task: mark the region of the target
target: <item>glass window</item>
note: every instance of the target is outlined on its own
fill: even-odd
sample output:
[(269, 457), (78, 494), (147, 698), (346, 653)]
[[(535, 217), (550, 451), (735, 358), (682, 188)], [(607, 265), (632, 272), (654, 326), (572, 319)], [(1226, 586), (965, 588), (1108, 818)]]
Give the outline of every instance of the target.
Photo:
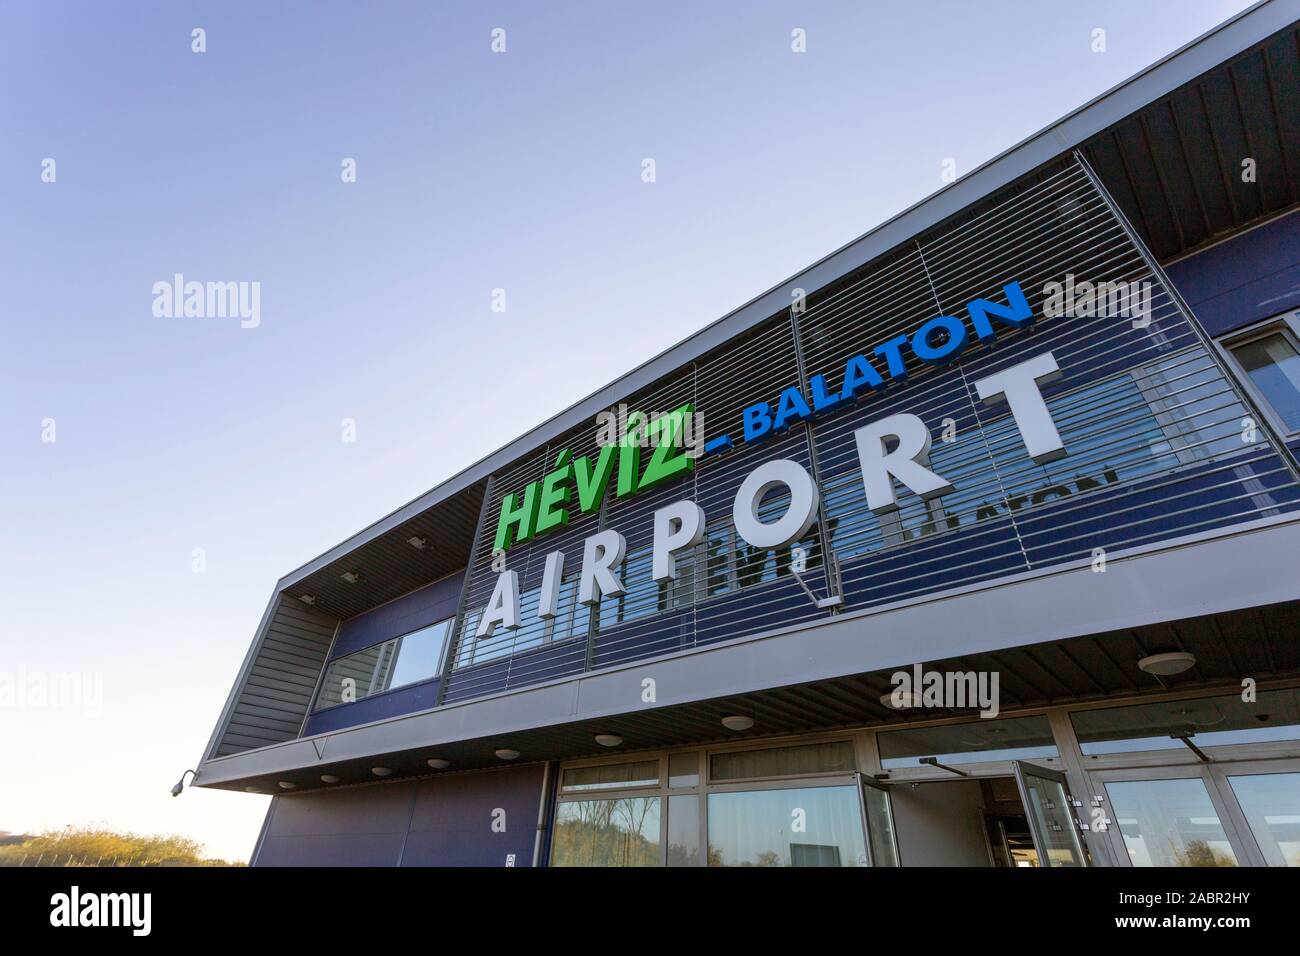
[(1183, 748), (1185, 744), (1172, 738), (1172, 734), (1191, 734), (1198, 747), (1300, 739), (1300, 688), (1260, 692), (1253, 703), (1243, 702), (1240, 695), (1151, 703), (1077, 712), (1070, 715), (1082, 753), (1094, 755)]
[(1229, 776), (1228, 780), (1268, 865), (1292, 867), (1300, 867), (1300, 773), (1273, 773)]
[(816, 744), (712, 754), (710, 758), (710, 776), (714, 782), (820, 773), (851, 772), (856, 769), (853, 744), (845, 740)]
[(1035, 832), (1040, 851), (1046, 856), (1049, 867), (1087, 866), (1066, 787), (1060, 780), (1033, 772), (1027, 767), (1021, 767), (1019, 774), (1025, 789), (1027, 818)]
[(859, 800), (855, 786), (824, 787), (708, 794), (708, 865), (720, 867), (745, 866), (791, 866), (846, 867), (867, 865)]
[(1115, 823), (1119, 827), (1132, 865), (1144, 867), (1233, 867), (1237, 861), (1203, 781), (1199, 778), (1111, 782), (1105, 784)]
[(564, 771), (562, 787), (563, 791), (584, 791), (618, 789), (636, 787), (657, 786), (659, 782), (659, 760), (653, 759), (639, 762), (600, 765), (589, 767), (571, 768)]
[(1256, 389), (1267, 401), (1289, 432), (1300, 431), (1300, 355), (1290, 337), (1281, 329), (1237, 345), (1230, 346), (1230, 351)]
[(358, 700), (389, 690), (431, 679), (437, 675), (448, 633), (452, 620), (448, 619), (333, 661), (328, 665), (315, 708), (320, 709)]
[(670, 795), (668, 803), (667, 867), (698, 866), (700, 861), (699, 796), (694, 794)]
[(878, 735), (882, 768), (887, 769), (922, 766), (921, 757), (933, 757), (946, 764), (1053, 757), (1058, 755), (1048, 718), (1042, 714), (1021, 717), (978, 720), (973, 722), (886, 732)]
[(656, 796), (562, 802), (557, 806), (551, 865), (559, 867), (652, 867), (660, 865), (660, 798)]
[(695, 753), (677, 753), (669, 756), (669, 787), (693, 787), (699, 785), (699, 755)]

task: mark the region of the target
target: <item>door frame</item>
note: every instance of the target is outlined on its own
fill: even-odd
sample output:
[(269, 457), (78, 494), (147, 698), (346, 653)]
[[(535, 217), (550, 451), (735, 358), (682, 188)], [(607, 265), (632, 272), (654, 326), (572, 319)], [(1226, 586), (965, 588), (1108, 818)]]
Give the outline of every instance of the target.
[(869, 869), (877, 868), (876, 850), (871, 837), (870, 815), (865, 796), (865, 788), (869, 787), (882, 793), (885, 798), (886, 808), (889, 818), (889, 830), (894, 862), (890, 868), (899, 868), (903, 866), (899, 849), (896, 821), (892, 804), (891, 785), (876, 779), (870, 775), (862, 772), (858, 772), (854, 775), (857, 782), (864, 841)]
[(1034, 776), (1057, 783), (1061, 786), (1065, 800), (1063, 809), (1068, 819), (1073, 841), (1081, 867), (1086, 868), (1093, 865), (1076, 810), (1079, 803), (1073, 795), (1066, 775), (1063, 771), (1041, 766), (1029, 760), (1015, 760), (1013, 764), (1015, 779), (1026, 818), (1040, 863), (1040, 868), (1053, 869), (1039, 826), (1025, 780), (1025, 776)]
[(1105, 784), (1109, 782), (1134, 782), (1179, 779), (1198, 779), (1203, 783), (1239, 866), (1263, 866), (1264, 861), (1229, 786), (1224, 779), (1222, 787), (1211, 768), (1250, 766), (1261, 763), (1277, 763), (1272, 761), (1244, 761), (1207, 764), (1198, 762), (1173, 765), (1087, 770), (1086, 775), (1092, 792), (1104, 800), (1103, 807), (1110, 822), (1106, 834), (1119, 866), (1134, 867)]
[(1232, 776), (1254, 776), (1270, 774), (1300, 773), (1300, 758), (1293, 759), (1247, 760), (1207, 764), (1206, 770), (1221, 793), (1234, 824), (1242, 835), (1242, 842), (1255, 857), (1248, 865), (1265, 867), (1269, 865), (1263, 852), (1228, 778)]

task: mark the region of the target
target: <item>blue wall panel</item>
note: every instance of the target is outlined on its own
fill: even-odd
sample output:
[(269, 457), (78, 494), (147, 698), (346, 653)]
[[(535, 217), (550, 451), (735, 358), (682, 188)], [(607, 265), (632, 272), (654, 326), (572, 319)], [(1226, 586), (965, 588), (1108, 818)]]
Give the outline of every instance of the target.
[(407, 831), (414, 792), (415, 783), (396, 783), (290, 796), (278, 796), (272, 801), (262, 840), (252, 862), (259, 866), (396, 866)]
[(371, 722), (389, 717), (426, 710), (436, 705), (440, 680), (434, 680), (407, 686), (353, 702), (332, 707), (313, 714), (308, 719), (304, 727), (303, 736), (327, 732)]
[(438, 777), (420, 782), (402, 860), (402, 866), (476, 866), (481, 867), (532, 866), (544, 776), (543, 764), (492, 771)]
[(1211, 335), (1218, 336), (1300, 306), (1300, 213), (1293, 213), (1167, 267), (1166, 271), (1196, 316)]
[(341, 623), (330, 659), (344, 656), (455, 615), (464, 575), (457, 574), (447, 577)]
[(274, 798), (263, 837), (253, 862), (260, 866), (507, 866), (510, 854), (516, 867), (532, 866), (544, 777), (544, 764), (445, 776), (413, 782), (395, 782)]

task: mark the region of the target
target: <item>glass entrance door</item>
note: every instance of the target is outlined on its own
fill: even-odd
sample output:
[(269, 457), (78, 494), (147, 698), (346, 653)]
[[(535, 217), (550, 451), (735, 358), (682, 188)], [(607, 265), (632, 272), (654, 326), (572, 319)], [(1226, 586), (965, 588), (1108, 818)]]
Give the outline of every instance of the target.
[(868, 864), (873, 867), (898, 867), (900, 863), (889, 788), (862, 774), (858, 773), (867, 850)]
[(1216, 785), (1245, 844), (1246, 857), (1254, 864), (1276, 867), (1300, 867), (1300, 760), (1272, 760), (1213, 763), (1207, 768), (1211, 782)]
[(1123, 864), (1139, 867), (1231, 867), (1253, 864), (1257, 859), (1256, 853), (1243, 837), (1245, 830), (1227, 788), (1218, 784), (1208, 764), (1123, 769), (1091, 772), (1088, 777), (1094, 782), (1094, 801), (1101, 809), (1098, 829), (1107, 829), (1116, 858)]
[(1022, 761), (1016, 761), (1014, 765), (1017, 783), (1028, 820), (1041, 867), (1080, 867), (1089, 865), (1089, 859), (1081, 840), (1065, 776), (1057, 771)]

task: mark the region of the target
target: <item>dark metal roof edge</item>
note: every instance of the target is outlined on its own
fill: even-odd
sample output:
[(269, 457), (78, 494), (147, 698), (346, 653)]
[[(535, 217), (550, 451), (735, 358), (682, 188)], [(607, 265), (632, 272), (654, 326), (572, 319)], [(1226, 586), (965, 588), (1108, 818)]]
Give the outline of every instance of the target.
[(1071, 149), (1227, 60), (1261, 42), (1300, 19), (1300, 0), (1262, 0), (989, 160), (955, 182), (921, 200), (576, 403), (281, 578), (277, 587), (284, 589), (470, 485), (633, 392), (773, 316), (790, 303), (790, 290), (800, 286), (810, 293), (878, 257)]

